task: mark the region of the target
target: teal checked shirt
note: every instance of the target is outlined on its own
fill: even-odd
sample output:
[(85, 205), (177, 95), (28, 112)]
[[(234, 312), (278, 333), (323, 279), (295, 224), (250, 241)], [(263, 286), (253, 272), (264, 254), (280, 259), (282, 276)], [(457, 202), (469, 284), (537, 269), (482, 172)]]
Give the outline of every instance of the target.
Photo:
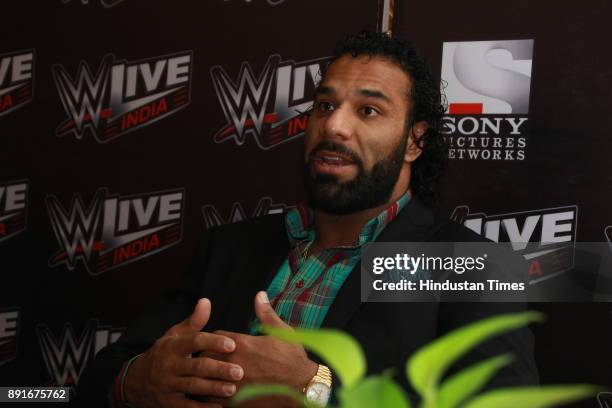
[(290, 244), (290, 252), (267, 289), (268, 296), (278, 315), (288, 324), (294, 327), (309, 328), (319, 328), (339, 290), (348, 276), (361, 258), (361, 248), (363, 244), (373, 241), (404, 207), (411, 197), (409, 190), (395, 202), (365, 224), (355, 245), (330, 248), (317, 252), (304, 259), (302, 255), (315, 239), (312, 210), (304, 206), (299, 206), (286, 213), (286, 227)]

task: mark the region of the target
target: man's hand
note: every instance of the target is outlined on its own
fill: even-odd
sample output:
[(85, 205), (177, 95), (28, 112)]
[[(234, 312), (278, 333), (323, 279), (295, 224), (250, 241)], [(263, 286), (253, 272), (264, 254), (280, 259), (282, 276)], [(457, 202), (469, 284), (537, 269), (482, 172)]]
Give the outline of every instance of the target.
[(236, 392), (236, 382), (242, 379), (244, 374), (243, 368), (239, 364), (220, 361), (206, 357), (191, 358), (191, 353), (208, 352), (228, 358), (236, 348), (235, 340), (223, 335), (203, 332), (200, 331), (208, 322), (211, 311), (211, 302), (204, 298), (199, 300), (191, 316), (172, 327), (146, 352), (134, 361), (127, 373), (124, 389), (127, 401), (141, 408), (158, 408), (162, 407), (189, 408), (219, 407), (212, 403), (200, 403), (186, 398), (185, 394), (219, 397), (230, 397)]
[[(284, 384), (294, 388), (300, 393), (317, 371), (318, 364), (309, 359), (303, 347), (299, 345), (279, 340), (270, 336), (253, 336), (225, 331), (216, 331), (215, 333), (235, 340), (236, 349), (232, 354), (214, 355), (215, 358), (239, 365), (244, 368), (244, 378), (238, 385), (256, 383), (275, 384)], [(260, 292), (256, 295), (254, 303), (255, 312), (262, 325), (291, 329), (275, 312), (268, 299), (266, 292)]]

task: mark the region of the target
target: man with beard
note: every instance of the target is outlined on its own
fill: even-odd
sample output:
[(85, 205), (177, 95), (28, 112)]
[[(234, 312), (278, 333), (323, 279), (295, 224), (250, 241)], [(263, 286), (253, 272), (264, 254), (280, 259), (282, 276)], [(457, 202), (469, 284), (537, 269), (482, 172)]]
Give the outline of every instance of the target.
[[(225, 404), (241, 385), (252, 383), (279, 383), (291, 386), (316, 403), (326, 404), (338, 382), (331, 370), (299, 346), (254, 333), (254, 322), (280, 327), (338, 328), (354, 336), (365, 350), (370, 374), (394, 367), (397, 380), (412, 394), (403, 374), (405, 361), (414, 351), (444, 332), (489, 315), (521, 310), (522, 306), (514, 304), (361, 303), (359, 266), (362, 246), (368, 242), (483, 241), (479, 236), (456, 223), (436, 216), (425, 203), (433, 202), (446, 151), (440, 129), (443, 111), (438, 84), (410, 44), (382, 33), (365, 32), (347, 37), (337, 47), (316, 91), (305, 137), (304, 176), (307, 203), (287, 213), (248, 220), (209, 230), (202, 240), (197, 260), (183, 289), (170, 294), (158, 312), (140, 321), (115, 343), (102, 350), (81, 378), (79, 396), (91, 404), (104, 399), (116, 406), (128, 403), (138, 407), (209, 407)], [(463, 365), (506, 352), (514, 352), (515, 362), (501, 371), (488, 386), (529, 384), (537, 381), (529, 332), (523, 329), (487, 342), (463, 361)]]

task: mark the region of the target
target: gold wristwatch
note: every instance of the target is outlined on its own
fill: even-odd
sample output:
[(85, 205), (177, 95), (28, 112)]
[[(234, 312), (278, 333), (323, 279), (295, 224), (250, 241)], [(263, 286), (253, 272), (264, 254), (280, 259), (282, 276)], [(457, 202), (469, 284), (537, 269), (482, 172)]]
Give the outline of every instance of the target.
[(329, 369), (326, 365), (319, 364), (316, 373), (303, 390), (306, 400), (325, 407), (329, 401), (331, 394), (332, 377)]

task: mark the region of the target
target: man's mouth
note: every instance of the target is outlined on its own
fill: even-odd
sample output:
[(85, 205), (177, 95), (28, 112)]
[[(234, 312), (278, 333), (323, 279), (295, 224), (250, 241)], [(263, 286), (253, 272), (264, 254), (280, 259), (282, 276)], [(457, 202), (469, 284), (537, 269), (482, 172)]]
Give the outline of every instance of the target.
[(357, 165), (356, 161), (345, 155), (330, 151), (321, 150), (321, 151), (315, 153), (312, 164), (312, 168), (315, 173), (323, 173), (336, 175), (345, 177), (354, 172)]
[(333, 152), (325, 151), (320, 151), (315, 154), (315, 161), (323, 165), (336, 166), (341, 166), (352, 165), (356, 163), (347, 156)]

